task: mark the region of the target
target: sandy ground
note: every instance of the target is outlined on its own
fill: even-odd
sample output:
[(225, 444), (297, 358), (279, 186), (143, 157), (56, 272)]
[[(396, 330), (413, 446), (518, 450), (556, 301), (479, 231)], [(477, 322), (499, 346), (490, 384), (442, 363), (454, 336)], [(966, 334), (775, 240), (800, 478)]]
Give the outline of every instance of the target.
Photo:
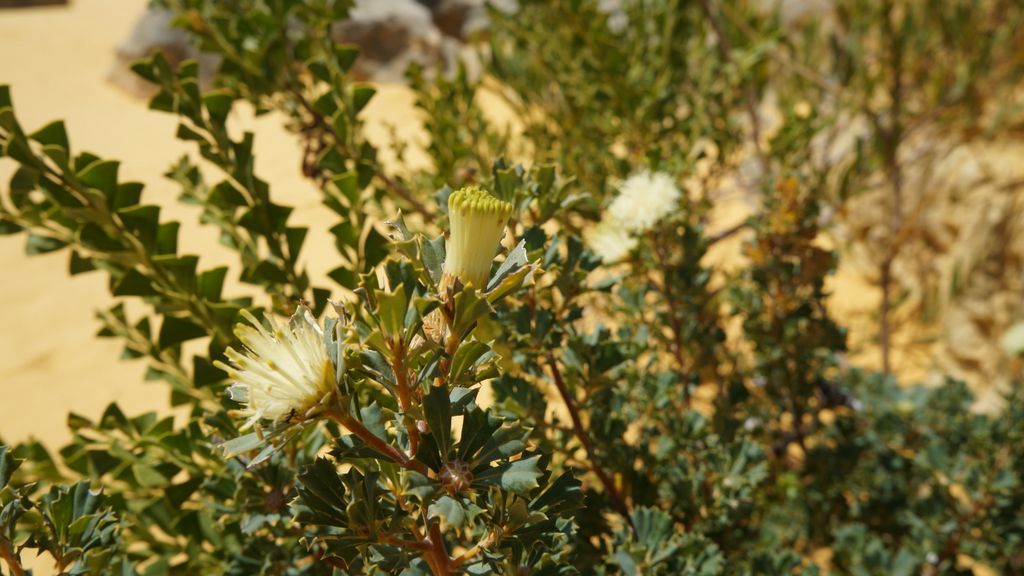
[[(147, 110), (144, 102), (123, 93), (104, 79), (112, 65), (115, 45), (128, 35), (146, 0), (76, 0), (68, 7), (0, 11), (0, 84), (11, 84), (16, 110), (24, 127), (30, 131), (56, 118), (65, 119), (73, 149), (121, 160), (121, 178), (146, 182), (144, 201), (165, 205), (163, 217), (182, 221), (180, 248), (201, 255), (201, 268), (229, 262), (231, 257), (217, 242), (214, 232), (197, 224), (198, 210), (177, 204), (175, 184), (162, 176), (170, 164), (191, 148), (174, 139), (175, 117)], [(167, 407), (166, 387), (143, 382), (144, 363), (117, 361), (121, 349), (117, 341), (94, 338), (99, 326), (93, 311), (112, 305), (103, 274), (96, 273), (70, 278), (67, 273), (67, 252), (29, 258), (23, 254), (24, 236), (0, 237), (0, 432), (0, 437), (11, 443), (35, 436), (53, 448), (70, 437), (64, 426), (69, 410), (95, 419), (112, 400), (118, 402), (129, 414)], [(275, 116), (252, 118), (251, 114), (237, 113), (231, 124), (256, 133), (257, 174), (271, 183), (276, 200), (297, 207), (291, 221), (312, 227), (303, 253), (314, 279), (333, 267), (328, 211), (320, 205), (317, 193), (299, 173), (300, 150)], [(399, 134), (415, 137), (411, 92), (400, 87), (382, 86), (366, 112), (372, 135), (384, 138), (382, 120), (399, 125)], [(13, 166), (11, 161), (0, 161), (0, 180), (5, 187)]]

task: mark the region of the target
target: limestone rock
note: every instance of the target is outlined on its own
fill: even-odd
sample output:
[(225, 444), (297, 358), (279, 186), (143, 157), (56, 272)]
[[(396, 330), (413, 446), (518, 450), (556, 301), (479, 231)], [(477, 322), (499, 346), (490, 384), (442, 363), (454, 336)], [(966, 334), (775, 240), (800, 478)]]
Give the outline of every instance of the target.
[(355, 74), (380, 81), (397, 81), (402, 79), (406, 68), (414, 60), (428, 65), (436, 62), (440, 54), (442, 35), (434, 23), (432, 12), (424, 5), (414, 0), (360, 0), (353, 9), (348, 20), (336, 24), (332, 32), (336, 41), (354, 44), (360, 47), (361, 53), (356, 65)]
[(135, 75), (131, 70), (132, 64), (151, 55), (157, 51), (161, 51), (173, 67), (187, 59), (198, 59), (200, 66), (200, 81), (208, 84), (219, 59), (214, 55), (204, 54), (191, 44), (188, 32), (172, 25), (173, 13), (166, 9), (151, 6), (139, 18), (129, 37), (117, 47), (115, 64), (107, 77), (112, 83), (134, 95), (146, 98), (155, 92), (155, 88), (149, 83)]

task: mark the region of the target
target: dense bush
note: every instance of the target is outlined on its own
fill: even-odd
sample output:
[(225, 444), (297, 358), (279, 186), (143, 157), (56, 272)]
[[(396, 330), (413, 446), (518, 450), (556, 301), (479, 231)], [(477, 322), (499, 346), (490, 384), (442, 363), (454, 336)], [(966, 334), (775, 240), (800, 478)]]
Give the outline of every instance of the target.
[[(0, 447), (0, 565), (19, 575), (25, 549), (50, 553), (60, 574), (781, 574), (785, 573), (898, 574), (1024, 573), (1024, 403), (1015, 390), (998, 416), (973, 414), (968, 388), (952, 379), (940, 387), (898, 386), (889, 371), (890, 316), (900, 284), (893, 271), (908, 238), (906, 139), (926, 126), (963, 139), (1017, 130), (1024, 12), (1015, 1), (839, 0), (828, 14), (793, 19), (740, 2), (634, 0), (611, 14), (596, 0), (523, 0), (513, 13), (491, 10), (491, 27), (480, 43), (486, 75), (409, 70), (430, 139), (431, 168), (384, 167), (359, 118), (375, 88), (349, 79), (358, 50), (334, 42), (330, 30), (351, 8), (344, 0), (165, 0), (203, 49), (221, 56), (215, 89), (201, 92), (194, 62), (173, 70), (158, 54), (134, 70), (160, 88), (150, 108), (179, 117), (178, 135), (199, 153), (175, 162), (168, 173), (238, 259), (233, 267), (207, 268), (177, 247), (178, 226), (143, 201), (143, 184), (120, 180), (117, 162), (73, 149), (60, 121), (28, 133), (17, 121), (8, 87), (0, 88), (0, 151), (17, 169), (0, 199), (0, 231), (27, 236), (27, 254), (67, 250), (72, 272), (106, 275), (115, 304), (100, 314), (101, 336), (123, 340), (125, 357), (143, 361), (189, 418), (125, 414), (113, 404), (99, 418), (70, 414), (73, 441), (55, 452), (35, 442)], [(875, 373), (847, 365), (845, 332), (828, 313), (826, 283), (838, 256), (820, 237), (848, 197), (882, 188), (889, 215), (874, 238), (882, 293), (879, 326), (886, 371)], [(305, 152), (302, 167), (334, 214), (338, 266), (323, 279), (303, 268), (305, 229), (289, 223), (290, 211), (257, 174), (252, 135), (229, 130), (232, 109), (245, 105), (281, 116)], [(718, 189), (727, 183), (757, 201), (754, 215), (737, 227), (709, 232)], [(498, 91), (514, 113), (513, 129), (496, 122), (478, 106), (482, 91)], [(735, 236), (743, 237), (742, 266), (720, 266), (707, 254)], [(228, 275), (255, 288), (256, 298), (223, 293)], [(837, 151), (830, 143), (852, 130), (852, 118), (865, 120), (852, 145)], [(765, 101), (777, 102), (778, 118), (765, 114)]]

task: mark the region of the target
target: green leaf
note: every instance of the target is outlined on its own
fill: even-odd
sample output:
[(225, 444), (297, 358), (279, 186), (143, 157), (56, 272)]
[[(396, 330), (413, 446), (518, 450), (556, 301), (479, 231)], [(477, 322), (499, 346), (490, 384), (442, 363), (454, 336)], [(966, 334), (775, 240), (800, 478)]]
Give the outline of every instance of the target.
[(460, 502), (450, 496), (444, 495), (428, 507), (428, 517), (432, 519), (437, 517), (441, 522), (442, 530), (446, 530), (450, 528), (460, 529), (464, 524), (466, 519), (466, 514), (464, 509)]
[(29, 194), (38, 188), (39, 182), (39, 173), (35, 170), (26, 166), (22, 166), (15, 171), (10, 181), (10, 196), (12, 204), (17, 208), (21, 210), (31, 205)]
[(474, 340), (460, 346), (452, 358), (450, 377), (451, 381), (458, 381), (462, 375), (478, 362), (485, 355), (491, 351), (490, 346), (481, 342)]
[(165, 316), (161, 325), (158, 340), (158, 345), (162, 350), (189, 340), (204, 337), (207, 333), (205, 329), (188, 319), (175, 316)]
[(14, 472), (20, 465), (20, 461), (14, 459), (8, 446), (0, 444), (0, 489), (7, 485)]
[(6, 219), (0, 216), (0, 236), (6, 235), (10, 235), (18, 233), (24, 230), (24, 228), (12, 221)]
[(197, 278), (197, 294), (207, 301), (216, 302), (221, 300), (223, 284), (228, 270), (227, 266), (223, 266), (202, 272)]
[(211, 120), (218, 125), (223, 126), (232, 106), (234, 99), (231, 93), (223, 90), (212, 91), (204, 95), (202, 99), (204, 105), (209, 113)]
[(431, 388), (429, 392), (424, 399), (424, 411), (427, 422), (440, 451), (442, 458), (446, 460), (451, 446), (451, 408), (449, 395), (445, 387), (436, 386)]
[(148, 250), (153, 250), (157, 239), (159, 221), (160, 207), (152, 205), (136, 205), (118, 210), (119, 216), (125, 225), (142, 243)]
[(247, 205), (247, 200), (229, 181), (223, 180), (215, 185), (210, 191), (209, 198), (209, 202), (214, 205), (226, 208), (235, 208)]
[(368, 84), (364, 84), (360, 83), (353, 86), (352, 91), (352, 108), (354, 114), (358, 114), (369, 102), (376, 92), (376, 89), (372, 86)]
[(420, 249), (422, 261), (432, 280), (436, 284), (440, 282), (443, 275), (443, 265), (446, 255), (445, 237), (441, 235), (433, 239), (421, 243)]
[(341, 266), (329, 272), (328, 276), (333, 280), (343, 287), (353, 291), (358, 285), (359, 280), (357, 274), (346, 266)]
[(81, 256), (77, 250), (72, 250), (69, 265), (69, 274), (73, 276), (79, 274), (95, 270), (96, 268), (91, 258)]
[(144, 188), (143, 184), (139, 182), (123, 182), (118, 185), (117, 193), (111, 204), (111, 209), (117, 210), (138, 204), (140, 200), (141, 194)]
[(111, 160), (97, 160), (89, 165), (78, 174), (78, 179), (85, 185), (100, 190), (109, 201), (112, 201), (116, 196), (118, 189), (118, 184), (117, 180), (118, 176), (119, 162)]
[(193, 255), (176, 256), (172, 255), (161, 255), (153, 258), (154, 263), (162, 269), (168, 272), (174, 277), (180, 289), (191, 292), (195, 284), (196, 274), (196, 269), (198, 262), (198, 257)]
[(353, 247), (357, 244), (359, 236), (359, 231), (355, 226), (352, 221), (343, 221), (333, 226), (330, 231), (335, 238), (335, 243), (339, 250), (343, 250), (346, 247), (352, 246)]
[(294, 261), (298, 257), (308, 232), (308, 228), (302, 227), (288, 227), (285, 231), (288, 248), (288, 255), (290, 259)]
[(375, 298), (377, 302), (377, 308), (376, 312), (386, 337), (391, 338), (400, 338), (404, 333), (404, 321), (408, 304), (405, 292), (401, 285), (392, 292), (375, 291)]
[(348, 524), (347, 504), (345, 496), (346, 491), (334, 463), (325, 458), (317, 458), (312, 465), (305, 467), (298, 475), (298, 483), (296, 487), (299, 494), (299, 504), (296, 508), (297, 517), (302, 522), (320, 525), (344, 527)]
[(167, 485), (167, 479), (154, 468), (144, 464), (136, 462), (131, 467), (133, 475), (140, 486), (145, 487), (157, 487)]
[(490, 291), (500, 284), (510, 274), (514, 271), (528, 264), (527, 254), (525, 248), (525, 242), (521, 239), (516, 247), (509, 253), (488, 284), (486, 291)]
[(375, 228), (371, 227), (366, 237), (363, 252), (365, 263), (365, 269), (370, 270), (386, 258), (389, 252), (390, 241)]
[(344, 72), (348, 72), (356, 60), (360, 52), (358, 46), (350, 44), (339, 44), (334, 47), (337, 64), (339, 68)]
[(334, 176), (331, 181), (341, 193), (348, 203), (348, 208), (353, 208), (357, 206), (359, 197), (360, 190), (358, 184), (358, 178), (356, 172), (349, 171)]
[(458, 334), (465, 334), (477, 321), (486, 316), (494, 310), (486, 300), (480, 298), (478, 293), (474, 287), (467, 287), (460, 291), (456, 296), (455, 315), (453, 325), (453, 330)]
[(231, 458), (249, 452), (258, 448), (263, 444), (263, 439), (255, 431), (229, 440), (220, 445), (220, 447), (224, 454), (224, 458)]
[(25, 248), (26, 254), (31, 255), (43, 254), (55, 251), (65, 247), (67, 243), (58, 239), (46, 236), (42, 236), (35, 234), (30, 234)]
[(84, 225), (78, 230), (77, 237), (78, 243), (85, 247), (95, 251), (111, 253), (124, 251), (127, 248), (117, 239), (107, 234), (105, 230), (96, 224), (89, 222)]
[(538, 479), (544, 474), (538, 467), (540, 456), (539, 455), (489, 468), (485, 472), (478, 474), (474, 482), (478, 482), (485, 485), (497, 485), (504, 489), (524, 496), (539, 486)]
[(158, 255), (171, 255), (177, 253), (177, 238), (180, 225), (178, 222), (172, 221), (161, 223), (158, 228), (155, 253)]
[(50, 145), (59, 147), (66, 151), (69, 149), (69, 142), (64, 123), (65, 122), (57, 120), (50, 123), (28, 136), (43, 145)]
[(197, 387), (203, 387), (215, 383), (223, 381), (227, 376), (225, 372), (214, 366), (209, 359), (202, 356), (197, 355), (193, 357), (193, 378), (194, 382)]
[(126, 271), (124, 275), (115, 284), (112, 293), (115, 296), (153, 296), (159, 294), (152, 285), (150, 279), (137, 270), (133, 268)]

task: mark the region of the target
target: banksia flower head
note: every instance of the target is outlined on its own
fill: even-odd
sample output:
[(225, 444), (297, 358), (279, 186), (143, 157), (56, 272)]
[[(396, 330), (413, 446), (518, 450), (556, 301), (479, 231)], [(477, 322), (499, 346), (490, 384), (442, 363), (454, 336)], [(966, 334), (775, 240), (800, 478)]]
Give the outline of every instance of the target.
[(615, 220), (606, 219), (584, 230), (583, 236), (587, 246), (606, 264), (611, 264), (619, 261), (626, 257), (637, 245), (637, 239), (633, 236)]
[(502, 237), (506, 222), (512, 212), (512, 205), (477, 187), (464, 187), (451, 194), (449, 200), (450, 235), (447, 241), (443, 285), (450, 285), (456, 277), (465, 285), (472, 285), (479, 290), (485, 289), (497, 247)]
[(627, 231), (635, 233), (645, 232), (661, 219), (676, 209), (681, 192), (670, 175), (663, 172), (652, 173), (645, 171), (634, 175), (625, 180), (620, 187), (619, 195), (608, 206), (607, 215)]
[(335, 390), (334, 367), (327, 354), (323, 338), (323, 332), (308, 309), (300, 307), (283, 328), (267, 314), (272, 330), (268, 331), (254, 316), (246, 311), (241, 312), (249, 324), (238, 324), (234, 332), (244, 346), (243, 353), (230, 348), (225, 352), (232, 365), (216, 362), (217, 367), (226, 371), (233, 382), (228, 391), (232, 399), (245, 404), (242, 413), (249, 418), (243, 428), (248, 428), (262, 420), (280, 421), (293, 419), (302, 420), (312, 417), (315, 411)]

